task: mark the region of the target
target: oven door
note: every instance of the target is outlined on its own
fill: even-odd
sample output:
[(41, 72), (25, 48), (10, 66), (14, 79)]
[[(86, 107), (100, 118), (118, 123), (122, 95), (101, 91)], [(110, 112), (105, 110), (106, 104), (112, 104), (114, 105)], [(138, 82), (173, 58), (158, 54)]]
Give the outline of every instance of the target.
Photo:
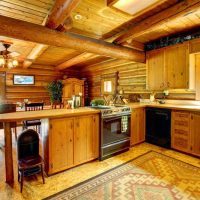
[(130, 138), (130, 115), (122, 115), (118, 116), (110, 116), (102, 119), (102, 133), (101, 138), (102, 146), (110, 145), (110, 144), (114, 143)]

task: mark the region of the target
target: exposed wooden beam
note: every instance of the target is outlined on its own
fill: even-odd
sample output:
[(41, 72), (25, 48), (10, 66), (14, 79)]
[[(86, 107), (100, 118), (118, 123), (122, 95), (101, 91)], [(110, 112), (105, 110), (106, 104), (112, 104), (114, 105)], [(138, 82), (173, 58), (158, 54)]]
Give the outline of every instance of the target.
[(73, 21), (71, 17), (68, 17), (64, 22), (64, 23), (59, 25), (56, 29), (57, 30), (61, 32), (65, 32), (70, 30), (71, 28), (72, 30), (73, 25)]
[(121, 45), (132, 48), (137, 50), (144, 51), (144, 44), (136, 41), (130, 40), (129, 41), (121, 43)]
[(63, 63), (62, 63), (57, 66), (56, 65), (56, 69), (61, 70), (63, 70), (76, 64), (83, 62), (88, 59), (91, 58), (93, 58), (97, 56), (98, 55), (95, 55), (91, 53), (83, 53), (73, 58), (68, 60)]
[(46, 25), (48, 28), (55, 29), (61, 24), (69, 17), (71, 13), (76, 7), (79, 4), (80, 0), (56, 0), (54, 6), (48, 19)]
[(130, 60), (141, 63), (145, 62), (145, 53), (137, 50), (134, 50), (130, 48), (112, 44), (104, 41), (93, 39), (86, 37), (70, 33), (63, 33), (35, 24), (3, 16), (0, 16), (0, 22), (1, 26), (0, 31), (0, 35), (18, 39), (28, 41), (54, 46), (75, 49), (84, 52), (88, 52), (100, 55), (121, 59)]
[(27, 68), (32, 65), (33, 61), (41, 55), (48, 47), (48, 45), (38, 44), (35, 45), (35, 46), (31, 51), (24, 62), (23, 65), (24, 68)]
[(87, 66), (82, 69), (82, 72), (92, 71), (94, 72), (96, 71), (108, 69), (114, 67), (112, 66), (118, 67), (116, 66), (121, 66), (133, 63), (136, 63), (132, 61), (123, 60), (113, 59), (109, 59), (111, 60), (104, 61), (100, 63), (95, 64)]
[(160, 26), (164, 24), (169, 21), (173, 20), (179, 17), (184, 16), (193, 12), (198, 9), (199, 9), (200, 5), (200, 0), (185, 0), (175, 5), (156, 14), (138, 23), (133, 25), (126, 33), (118, 37), (114, 42), (118, 44), (120, 44), (128, 40), (129, 39), (133, 39), (153, 30), (155, 27)]

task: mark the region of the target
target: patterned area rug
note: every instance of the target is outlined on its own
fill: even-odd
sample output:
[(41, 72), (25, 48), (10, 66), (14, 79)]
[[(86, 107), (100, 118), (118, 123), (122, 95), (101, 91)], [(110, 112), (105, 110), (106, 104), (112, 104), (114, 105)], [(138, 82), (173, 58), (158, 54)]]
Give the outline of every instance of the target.
[(67, 200), (71, 199), (84, 200), (113, 200), (111, 199), (120, 200), (200, 200), (200, 169), (191, 165), (167, 156), (153, 151), (151, 151), (126, 163), (88, 180), (49, 197), (44, 199), (53, 200)]

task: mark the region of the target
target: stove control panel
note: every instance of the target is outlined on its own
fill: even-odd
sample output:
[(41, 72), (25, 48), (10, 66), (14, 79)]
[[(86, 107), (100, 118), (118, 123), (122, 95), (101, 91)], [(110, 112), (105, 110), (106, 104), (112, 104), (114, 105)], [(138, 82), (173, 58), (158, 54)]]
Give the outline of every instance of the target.
[(119, 114), (130, 114), (131, 112), (131, 108), (127, 106), (123, 106), (119, 107), (112, 107), (108, 109), (101, 110), (101, 115), (104, 116), (121, 115)]

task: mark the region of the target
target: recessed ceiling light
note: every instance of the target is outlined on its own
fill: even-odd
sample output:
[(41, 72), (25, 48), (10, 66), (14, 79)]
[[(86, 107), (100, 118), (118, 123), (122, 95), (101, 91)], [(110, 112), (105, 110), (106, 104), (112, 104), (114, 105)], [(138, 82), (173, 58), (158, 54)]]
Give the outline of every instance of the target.
[(74, 17), (75, 20), (80, 20), (84, 17), (82, 15), (78, 14), (77, 13)]

